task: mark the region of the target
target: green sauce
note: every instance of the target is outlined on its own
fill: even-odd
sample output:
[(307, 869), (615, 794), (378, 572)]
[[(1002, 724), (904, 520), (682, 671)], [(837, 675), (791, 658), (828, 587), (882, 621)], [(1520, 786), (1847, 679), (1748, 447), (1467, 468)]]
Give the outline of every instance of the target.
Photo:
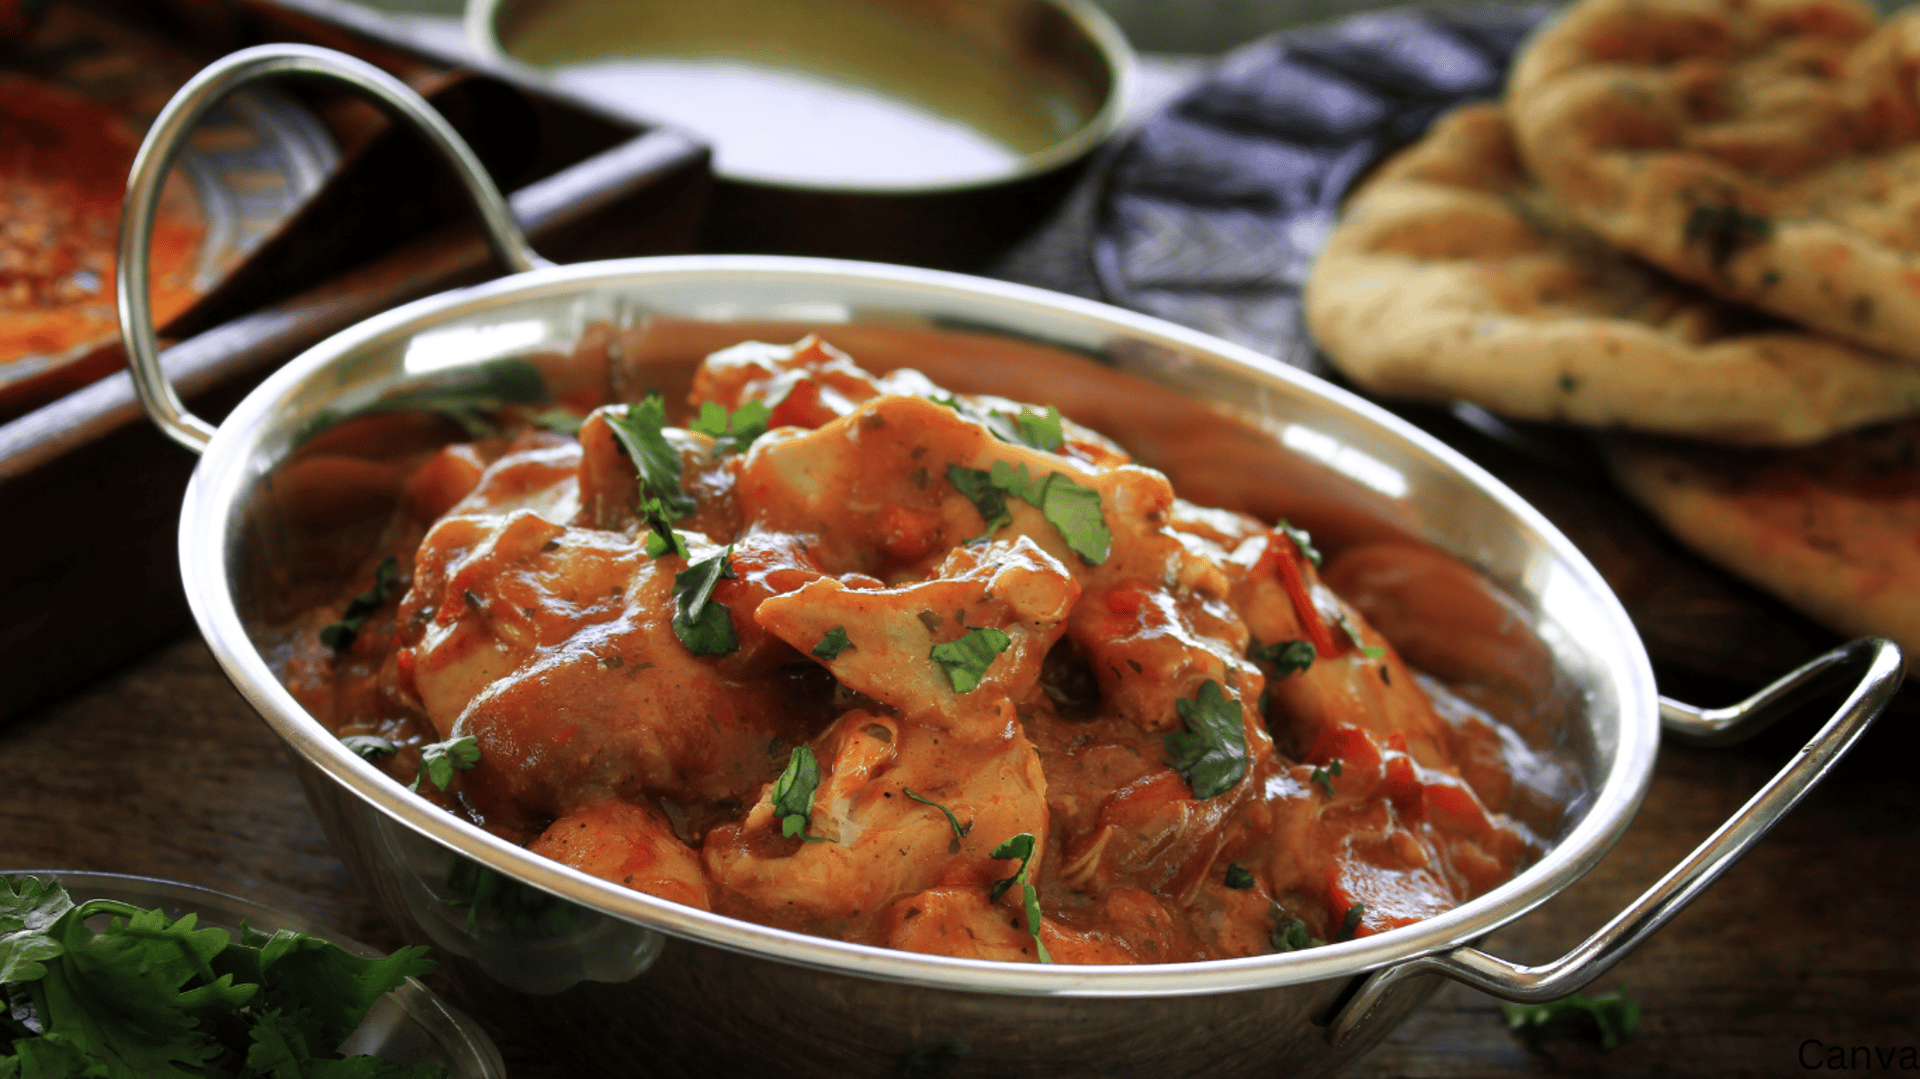
[(544, 70), (562, 87), (632, 115), (685, 127), (714, 143), (716, 170), (729, 177), (832, 186), (931, 186), (1005, 175), (1027, 155), (1046, 149), (1082, 128), (1101, 104), (1062, 71), (1023, 65), (991, 46), (981, 4), (908, 5), (880, 0), (549, 0), (515, 7), (496, 28), (506, 54)]

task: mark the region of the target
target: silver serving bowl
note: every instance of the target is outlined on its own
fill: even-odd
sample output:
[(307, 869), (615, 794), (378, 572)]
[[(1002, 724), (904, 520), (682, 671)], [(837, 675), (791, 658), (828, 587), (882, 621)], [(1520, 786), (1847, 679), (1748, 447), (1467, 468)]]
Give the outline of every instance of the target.
[[(202, 456), (184, 504), (179, 542), (186, 593), (210, 648), (240, 691), (287, 742), (315, 810), (349, 867), (411, 938), (436, 942), (497, 1022), (521, 1022), (602, 1074), (898, 1074), (909, 1065), (949, 1062), (951, 1075), (1316, 1074), (1334, 1070), (1387, 1033), (1447, 975), (1517, 1001), (1555, 998), (1585, 985), (1667, 920), (1788, 810), (1859, 736), (1899, 683), (1900, 653), (1890, 642), (1864, 639), (1813, 662), (1742, 705), (1709, 713), (1657, 697), (1647, 658), (1623, 611), (1593, 567), (1533, 509), (1458, 454), (1372, 405), (1257, 354), (1147, 317), (1033, 289), (902, 267), (764, 257), (673, 257), (547, 267), (526, 249), (497, 193), (426, 105), (382, 73), (324, 50), (272, 45), (234, 55), (201, 73), (157, 121), (132, 175), (120, 262), (123, 326), (143, 400), (162, 429)], [(521, 350), (567, 348), (589, 322), (663, 316), (718, 322), (759, 319), (965, 332), (1054, 347), (1070, 379), (1073, 353), (1180, 392), (1271, 434), (1259, 458), (1388, 528), (1432, 542), (1477, 568), (1528, 612), (1564, 686), (1567, 706), (1544, 719), (1536, 740), (1575, 763), (1588, 793), (1565, 811), (1548, 853), (1506, 884), (1451, 911), (1405, 928), (1300, 952), (1190, 964), (1093, 967), (1012, 965), (905, 953), (800, 935), (681, 907), (539, 858), (415, 797), (341, 744), (286, 692), (259, 644), (280, 547), (263, 486), (305, 434), (342, 409), (500, 355), (475, 343), (510, 341)], [(461, 167), (511, 277), (412, 303), (328, 339), (271, 377), (215, 428), (184, 413), (156, 356), (144, 302), (145, 246), (158, 180), (184, 126), (232, 87), (279, 70), (323, 74), (358, 85), (416, 123)], [(1646, 791), (1661, 726), (1710, 739), (1769, 722), (1806, 687), (1851, 666), (1866, 672), (1845, 705), (1764, 791), (1637, 903), (1562, 960), (1532, 969), (1509, 964), (1469, 945), (1547, 900), (1591, 868), (1626, 828)]]

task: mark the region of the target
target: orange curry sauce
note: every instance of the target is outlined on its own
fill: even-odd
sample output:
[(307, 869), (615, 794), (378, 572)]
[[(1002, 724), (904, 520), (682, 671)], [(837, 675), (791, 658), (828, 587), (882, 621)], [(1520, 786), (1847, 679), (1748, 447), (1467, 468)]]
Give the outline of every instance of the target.
[[(22, 75), (0, 72), (0, 364), (29, 356), (51, 356), (114, 337), (118, 328), (114, 281), (121, 202), (140, 138), (119, 114), (58, 88)], [(197, 298), (190, 280), (205, 228), (186, 188), (175, 182), (163, 198), (152, 237), (153, 307), (156, 321), (163, 323)], [(8, 380), (0, 367), (0, 385)]]
[[(772, 429), (743, 452), (717, 450), (711, 437), (668, 428), (694, 508), (675, 522), (699, 564), (726, 547), (732, 574), (711, 590), (735, 629), (735, 651), (696, 656), (675, 632), (675, 580), (690, 558), (647, 555), (636, 468), (599, 409), (574, 438), (532, 429), (417, 455), (395, 474), (403, 507), (381, 541), (399, 559), (401, 587), (339, 656), (318, 637), (366, 581), (310, 613), (282, 656), (293, 693), (338, 734), (382, 734), (403, 747), (382, 763), (403, 782), (415, 777), (420, 744), (472, 735), (481, 759), (434, 799), (492, 831), (586, 872), (678, 903), (829, 937), (914, 951), (1003, 960), (1071, 963), (1159, 963), (1242, 956), (1388, 930), (1444, 911), (1503, 882), (1543, 850), (1548, 781), (1512, 730), (1405, 664), (1391, 643), (1324, 582), (1340, 579), (1443, 658), (1461, 632), (1404, 617), (1409, 586), (1492, 635), (1531, 635), (1471, 569), (1413, 543), (1367, 543), (1331, 556), (1323, 572), (1289, 534), (1244, 514), (1194, 507), (1105, 437), (1070, 423), (1053, 451), (999, 438), (981, 418), (1031, 408), (985, 396), (955, 401), (910, 369), (878, 378), (811, 338), (794, 347), (747, 344), (710, 356), (696, 378), (692, 404), (770, 403)], [(1102, 558), (1086, 558), (1042, 507), (1012, 495), (996, 528), (951, 477), (1000, 465), (1094, 491), (1110, 543)], [(1193, 712), (1229, 716), (1244, 769), (1220, 791), (1203, 790), (1203, 769), (1170, 765)], [(818, 760), (819, 784), (801, 835), (783, 824), (773, 788), (802, 745)], [(932, 653), (984, 628), (1005, 636), (975, 685), (964, 690)], [(305, 484), (384, 483), (319, 453)], [(1035, 837), (1027, 880), (998, 889), (1022, 864), (995, 849), (1020, 834)], [(1315, 643), (1305, 671), (1276, 667), (1272, 645)], [(1039, 922), (1030, 924), (1024, 882), (1035, 883)], [(838, 629), (847, 648), (817, 652)]]

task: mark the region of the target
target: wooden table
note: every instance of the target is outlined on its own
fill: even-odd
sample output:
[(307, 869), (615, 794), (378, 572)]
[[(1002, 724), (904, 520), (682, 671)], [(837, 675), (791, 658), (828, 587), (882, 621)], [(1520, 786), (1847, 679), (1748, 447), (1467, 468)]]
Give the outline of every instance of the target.
[[(1645, 1011), (1639, 1034), (1612, 1054), (1572, 1041), (1528, 1047), (1505, 1032), (1497, 1001), (1451, 986), (1349, 1073), (1356, 1076), (1769, 1075), (1797, 1073), (1835, 1046), (1898, 1049), (1920, 1044), (1920, 801), (1913, 780), (1915, 702), (1909, 690), (1849, 760), (1755, 851), (1595, 989), (1625, 981)], [(375, 945), (399, 944), (354, 886), (309, 812), (277, 739), (227, 683), (197, 639), (179, 641), (53, 708), (0, 728), (0, 866), (115, 871), (173, 879), (225, 891), (303, 914)], [(1612, 856), (1559, 898), (1489, 941), (1490, 951), (1525, 962), (1555, 957), (1632, 899), (1740, 805), (1815, 724), (1810, 716), (1787, 721), (1755, 743), (1723, 751), (1664, 747), (1645, 806)], [(514, 1076), (560, 1076), (533, 1046), (502, 1044)]]

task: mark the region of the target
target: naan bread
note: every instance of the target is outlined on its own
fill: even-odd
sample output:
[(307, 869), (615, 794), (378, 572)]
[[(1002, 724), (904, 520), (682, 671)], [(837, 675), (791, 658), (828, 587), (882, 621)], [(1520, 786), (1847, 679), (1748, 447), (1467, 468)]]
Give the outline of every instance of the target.
[(1784, 445), (1809, 442), (1855, 426), (1920, 412), (1920, 369), (1765, 320), (1688, 288), (1619, 255), (1577, 226), (1523, 170), (1501, 107), (1480, 105), (1459, 110), (1439, 121), (1425, 139), (1384, 166), (1353, 198), (1313, 270), (1306, 291), (1307, 322), (1324, 350), (1351, 379), (1381, 394), (1443, 400), (1461, 397), (1510, 416), (1677, 434), (1739, 444)]
[(1572, 213), (1610, 242), (1706, 289), (1869, 348), (1920, 363), (1920, 100), (1916, 100), (1916, 67), (1920, 67), (1920, 10), (1908, 10), (1880, 25), (1870, 7), (1849, 0), (1582, 0), (1536, 37), (1516, 64), (1508, 99), (1525, 163)]
[(1618, 481), (1685, 543), (1844, 635), (1879, 634), (1893, 638), (1906, 651), (1908, 671), (1920, 673), (1920, 422), (1910, 422), (1842, 436), (1816, 446), (1777, 452), (1728, 451), (1621, 439), (1609, 446), (1609, 459)]

